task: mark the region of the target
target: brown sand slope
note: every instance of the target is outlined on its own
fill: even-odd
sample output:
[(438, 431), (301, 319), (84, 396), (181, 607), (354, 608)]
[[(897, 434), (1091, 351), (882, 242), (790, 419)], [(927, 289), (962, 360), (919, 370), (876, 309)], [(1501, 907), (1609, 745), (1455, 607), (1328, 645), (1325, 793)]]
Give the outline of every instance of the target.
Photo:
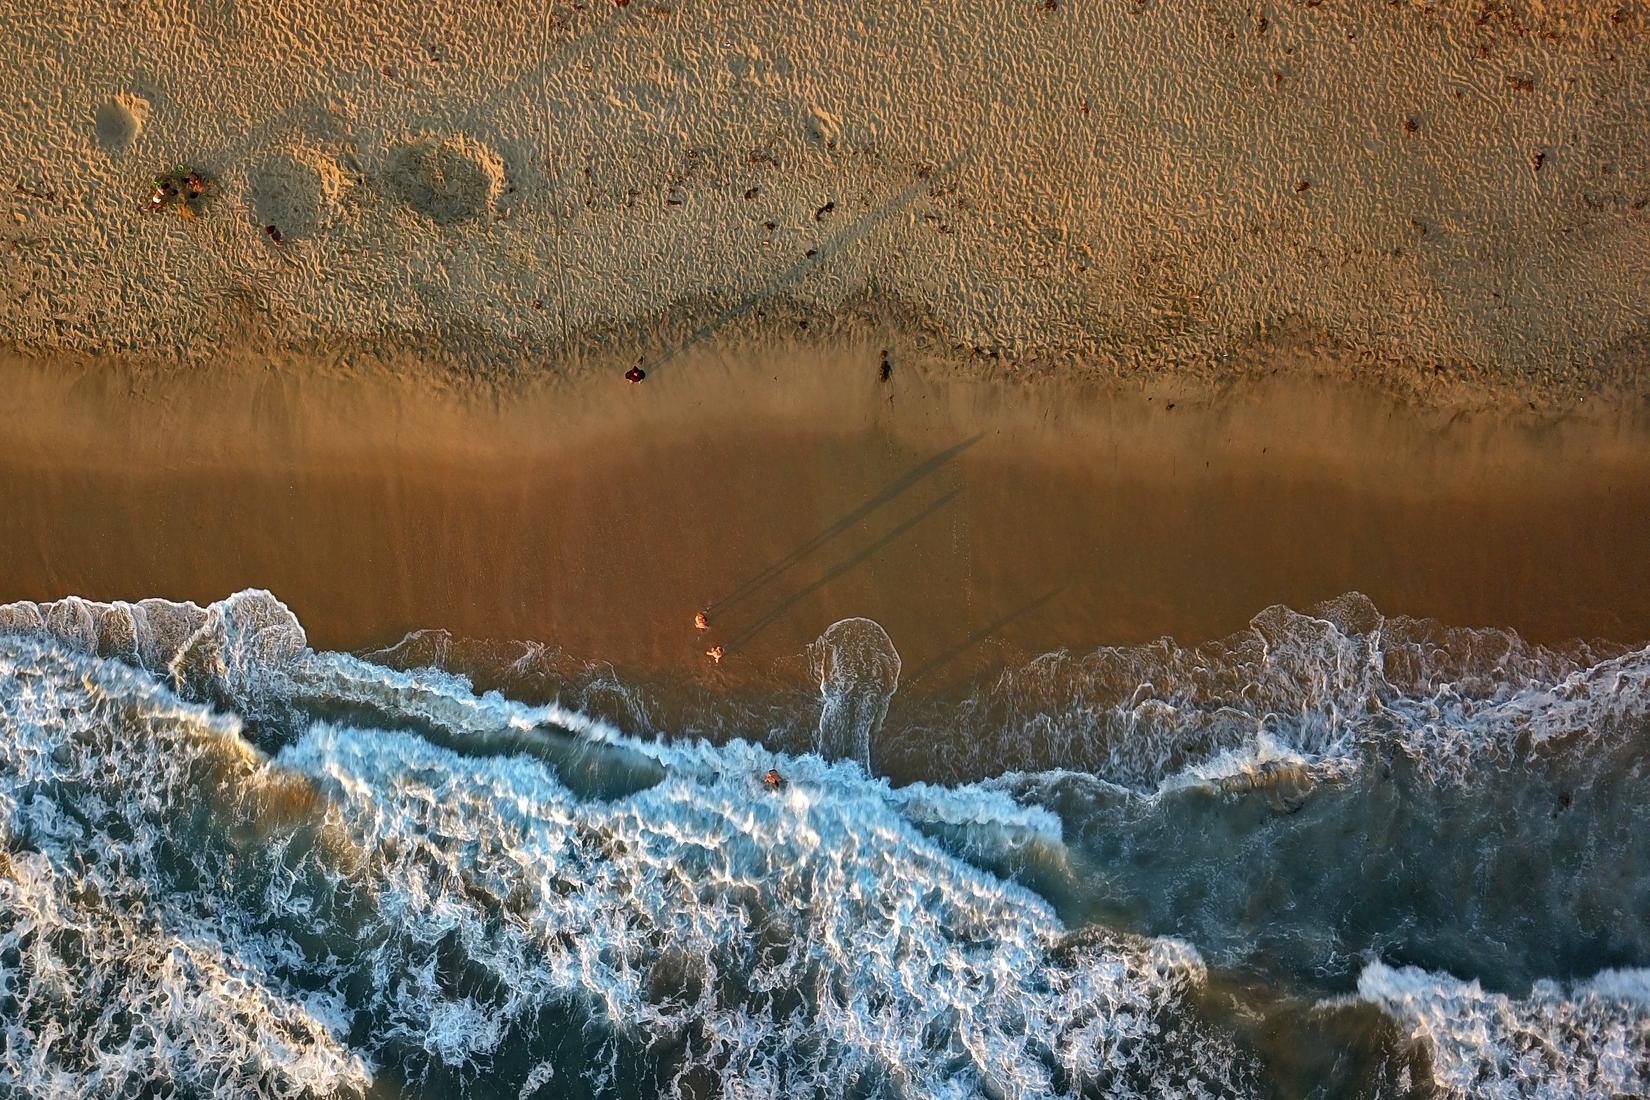
[[(832, 311), (853, 301), (937, 325), (939, 348), (991, 349), (1018, 365), (1075, 353), (1106, 366), (1210, 366), (1279, 330), (1324, 337), (1387, 378), (1448, 362), (1452, 371), (1585, 389), (1641, 360), (1650, 314), (1650, 11), (1643, 3), (1161, 3), (1157, 0), (739, 3), (657, 0), (431, 5), (394, 3), (280, 4), (227, 0), (167, 4), (79, 2), (14, 6), (0, 42), (1, 150), (9, 173), (0, 220), (0, 336), (31, 348), (199, 354), (251, 326), (306, 339), (396, 332), (475, 336), (540, 351), (589, 343), (614, 325), (667, 313), (727, 321), (750, 312)], [(183, 159), (217, 177), (208, 213), (193, 222), (143, 211), (150, 175)]]

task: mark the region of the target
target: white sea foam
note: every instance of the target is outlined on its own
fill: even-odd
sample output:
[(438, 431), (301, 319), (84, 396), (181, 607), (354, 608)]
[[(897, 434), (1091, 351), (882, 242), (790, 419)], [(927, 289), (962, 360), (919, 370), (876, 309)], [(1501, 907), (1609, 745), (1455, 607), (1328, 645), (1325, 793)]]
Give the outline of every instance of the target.
[[(117, 665), (89, 662), (47, 644), (15, 641), (0, 646), (0, 841), (4, 844), (0, 883), (0, 998), (6, 1005), (0, 1084), (14, 1096), (134, 1095), (145, 1082), (161, 1082), (202, 1095), (289, 1096), (356, 1090), (371, 1078), (371, 1062), (346, 1046), (343, 998), (334, 991), (292, 988), (276, 977), (300, 956), (288, 938), (243, 918), (228, 898), (190, 897), (170, 887), (164, 867), (188, 850), (185, 825), (204, 804), (202, 786), (219, 799), (246, 796), (268, 766), (238, 735), (239, 722), (181, 703), (146, 677)], [(232, 815), (220, 800), (218, 822)]]
[(313, 654), (296, 676), (295, 690), (322, 701), (360, 704), (388, 713), (434, 723), (461, 735), (480, 735), (505, 730), (524, 732), (550, 725), (594, 742), (617, 743), (625, 739), (618, 729), (557, 704), (528, 705), (507, 698), (495, 691), (478, 695), (467, 678), (435, 669), (395, 670), (345, 654), (328, 652)]
[[(1065, 931), (1049, 903), (1001, 876), (1065, 877), (1062, 820), (1039, 805), (1123, 800), (1146, 814), (1179, 789), (1281, 787), (1348, 777), (1372, 757), (1407, 758), (1423, 780), (1464, 784), (1489, 766), (1594, 748), (1650, 705), (1650, 651), (1539, 650), (1507, 634), (1385, 618), (1354, 597), (1306, 615), (1272, 608), (1237, 637), (1195, 649), (1170, 643), (1040, 658), (945, 714), (945, 730), (912, 728), (875, 751), (895, 758), (930, 739), (992, 759), (983, 784), (891, 786), (853, 762), (783, 754), (748, 740), (639, 740), (573, 709), (475, 693), (466, 677), (308, 651), (298, 620), (269, 593), (246, 592), (216, 604), (11, 604), (0, 614), (0, 998), (6, 1009), (0, 1085), (31, 1096), (137, 1091), (147, 1079), (249, 1095), (351, 1094), (386, 1067), (452, 1082), (492, 1072), (532, 1042), (546, 1013), (573, 1013), (596, 1036), (574, 1063), (527, 1059), (518, 1069), (522, 1093), (575, 1072), (606, 1088), (651, 1065), (669, 1090), (763, 1096), (868, 1090), (892, 1095), (1239, 1094), (1254, 1068), (1189, 1006), (1204, 973), (1196, 952), (1172, 940)], [(1646, 1088), (1646, 972), (1626, 970), (1512, 999), (1442, 976), (1370, 966), (1358, 988), (1412, 1028), (1445, 1088), (1487, 1097), (1639, 1094)], [(245, 740), (263, 727), (285, 748), (273, 763)], [(790, 781), (776, 794), (755, 778), (773, 766)], [(808, 743), (817, 714), (796, 717)]]
[[(995, 793), (920, 789), (897, 795), (850, 763), (779, 757), (758, 745), (631, 745), (609, 730), (617, 748), (653, 753), (668, 767), (661, 781), (620, 799), (581, 799), (530, 754), (462, 755), (409, 732), (319, 723), (271, 763), (239, 737), (239, 722), (181, 702), (150, 676), (40, 641), (0, 641), (0, 823), (12, 858), (0, 904), (0, 993), (15, 1001), (0, 1071), (16, 1092), (33, 1095), (133, 1091), (145, 1080), (177, 1082), (194, 1091), (276, 1096), (357, 1092), (387, 1059), (418, 1072), (480, 1073), (529, 1036), (542, 1012), (571, 1005), (612, 1036), (593, 1065), (525, 1066), (523, 1083), (586, 1070), (610, 1085), (633, 1070), (620, 1051), (658, 1059), (668, 1094), (702, 1091), (708, 1074), (727, 1095), (836, 1095), (854, 1086), (903, 1096), (1051, 1096), (1097, 1087), (1112, 1095), (1152, 1095), (1163, 1081), (1190, 1095), (1238, 1095), (1250, 1067), (1186, 1007), (1204, 969), (1188, 946), (1096, 932), (1072, 938), (1041, 898), (954, 858), (911, 824), (913, 818), (1058, 836), (1057, 822)], [(468, 729), (544, 722), (547, 712), (465, 693), (454, 679), (385, 676), (342, 660), (300, 670), (307, 691), (340, 670), (359, 682), (390, 683), (412, 713)], [(777, 762), (791, 782), (782, 794), (765, 791), (756, 777)]]
[(150, 599), (135, 602), (99, 603), (76, 597), (41, 604), (25, 601), (0, 606), (0, 636), (28, 637), (49, 640), (76, 653), (112, 658), (166, 677), (170, 685), (192, 699), (217, 703), (254, 722), (277, 713), (289, 693), (288, 674), (309, 655), (306, 636), (295, 614), (266, 590), (245, 590), (203, 608), (193, 603)]
[(1345, 769), (1344, 762), (1333, 758), (1312, 758), (1293, 750), (1261, 728), (1252, 742), (1223, 750), (1211, 757), (1191, 765), (1165, 779), (1155, 793), (1162, 794), (1192, 787), (1213, 787), (1225, 789), (1238, 789), (1264, 785), (1285, 774), (1312, 775), (1315, 779), (1338, 778)]
[[(1423, 774), (1439, 782), (1468, 783), (1475, 771), (1558, 745), (1580, 744), (1650, 709), (1650, 651), (1576, 645), (1555, 649), (1529, 645), (1508, 630), (1445, 627), (1425, 620), (1385, 616), (1354, 592), (1305, 613), (1275, 606), (1256, 615), (1248, 630), (1202, 646), (1183, 646), (1169, 639), (1142, 646), (1106, 646), (1085, 654), (1052, 653), (1005, 673), (957, 706), (945, 706), (895, 735), (874, 737), (898, 680), (898, 657), (885, 633), (866, 619), (836, 625), (851, 646), (832, 645), (830, 631), (810, 649), (825, 708), (779, 718), (809, 731), (738, 729), (717, 738), (772, 734), (788, 745), (807, 745), (827, 729), (834, 752), (865, 762), (874, 753), (895, 772), (955, 782), (1013, 771), (1080, 770), (1146, 794), (1191, 785), (1265, 784), (1279, 777), (1315, 782), (1343, 780), (1372, 756), (1403, 754)], [(263, 718), (307, 682), (348, 702), (426, 710), (432, 722), (468, 722), (469, 679), (428, 668), (400, 672), (343, 655), (309, 653), (297, 618), (268, 592), (248, 590), (206, 607), (158, 600), (103, 604), (77, 599), (0, 606), (0, 632), (50, 638), (79, 652), (117, 658), (167, 676), (186, 697), (223, 704), (252, 721)], [(552, 724), (590, 740), (608, 741), (619, 732), (571, 708), (529, 707), (493, 693), (484, 722), (506, 714), (506, 729)], [(645, 691), (617, 683), (607, 669), (596, 674), (606, 696), (621, 692), (628, 717), (652, 713)], [(439, 662), (461, 643), (427, 631), (400, 648)], [(516, 666), (543, 648), (523, 643)]]
[[(703, 1064), (748, 1090), (829, 1094), (854, 1074), (880, 1074), (908, 1095), (1051, 1095), (1084, 1082), (1109, 1081), (1121, 1096), (1156, 1071), (1188, 1078), (1221, 1073), (1213, 1041), (1203, 1052), (1153, 1038), (1202, 971), (1194, 953), (1180, 944), (1101, 937), (1072, 945), (1042, 899), (947, 857), (892, 808), (881, 785), (855, 780), (853, 769), (808, 758), (788, 762), (789, 789), (771, 798), (754, 778), (769, 755), (750, 745), (730, 746), (724, 770), (679, 774), (617, 803), (580, 802), (535, 760), (502, 757), (466, 761), (409, 734), (318, 726), (279, 760), (326, 782), (362, 846), (409, 853), (386, 877), (399, 924), (432, 926), (414, 938), (481, 934), (485, 924), (441, 883), (450, 874), (509, 903), (517, 919), (469, 954), (486, 960), (509, 1005), (575, 996), (620, 1030), (642, 1029), (653, 1040), (708, 1036)], [(827, 1041), (810, 1059), (795, 1058), (795, 1039), (808, 1032)], [(434, 1013), (441, 1002), (434, 989), (403, 1000)], [(439, 877), (413, 854), (440, 848)], [(472, 1027), (463, 1033), (482, 1043), (496, 1031)], [(669, 998), (656, 996), (661, 983), (678, 987)], [(733, 985), (751, 996), (729, 1001)]]
[(842, 758), (857, 761), (866, 772), (872, 772), (871, 746), (884, 721), (899, 680), (901, 660), (883, 626), (867, 618), (850, 618), (833, 623), (808, 649), (811, 673), (817, 679), (823, 703), (814, 750), (828, 759)]
[(1430, 1053), (1434, 1083), (1449, 1096), (1490, 1100), (1552, 1100), (1650, 1096), (1650, 970), (1608, 970), (1589, 980), (1568, 985), (1542, 980), (1522, 999), (1484, 991), (1479, 984), (1411, 967), (1394, 968), (1375, 962), (1364, 969), (1358, 983), (1359, 994), (1397, 1018)]
[(1405, 756), (1424, 776), (1442, 783), (1469, 783), (1476, 771), (1563, 743), (1582, 744), (1650, 710), (1650, 651), (1574, 645), (1559, 650), (1530, 646), (1507, 630), (1447, 628), (1427, 621), (1383, 616), (1364, 597), (1352, 593), (1306, 614), (1275, 606), (1257, 615), (1248, 630), (1195, 648), (1166, 639), (1145, 646), (1107, 646), (1085, 654), (1051, 653), (1001, 675), (955, 708), (935, 711), (926, 728), (905, 735), (911, 753), (940, 740), (952, 748), (947, 779), (1066, 769), (1086, 772), (1145, 794), (1197, 785), (1223, 787), (1240, 780), (1292, 775), (1311, 781), (1336, 781), (1356, 771), (1372, 756)]

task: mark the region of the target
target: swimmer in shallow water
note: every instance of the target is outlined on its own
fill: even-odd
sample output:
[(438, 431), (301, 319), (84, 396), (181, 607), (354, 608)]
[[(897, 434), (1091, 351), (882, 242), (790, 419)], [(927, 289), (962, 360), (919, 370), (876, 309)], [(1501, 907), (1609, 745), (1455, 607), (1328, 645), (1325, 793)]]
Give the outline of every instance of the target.
[(695, 612), (694, 621), (695, 628), (700, 631), (706, 631), (709, 625), (707, 612), (703, 610)]
[(724, 654), (723, 648), (719, 645), (710, 647), (706, 652), (706, 656), (710, 658), (714, 664), (719, 664)]
[(646, 377), (646, 372), (639, 366), (634, 366), (626, 372), (624, 376), (627, 381), (632, 384), (636, 384), (642, 382)]
[(782, 775), (775, 769), (770, 769), (763, 778), (764, 784), (771, 790), (777, 791), (785, 789), (788, 784)]

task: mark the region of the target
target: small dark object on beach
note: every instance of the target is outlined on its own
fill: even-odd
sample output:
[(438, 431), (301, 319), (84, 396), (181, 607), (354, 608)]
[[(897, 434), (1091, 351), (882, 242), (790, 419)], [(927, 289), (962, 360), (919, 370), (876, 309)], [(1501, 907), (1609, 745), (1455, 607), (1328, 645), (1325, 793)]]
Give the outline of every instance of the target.
[(776, 769), (770, 769), (763, 778), (763, 782), (770, 790), (777, 791), (783, 790), (789, 785), (784, 778)]
[(879, 369), (880, 381), (887, 382), (891, 379), (892, 367), (886, 348), (881, 352), (881, 358)]
[(834, 200), (828, 200), (824, 205), (816, 209), (815, 216), (816, 221), (822, 221), (826, 215), (832, 212), (835, 207)]
[(1296, 185), (1294, 189), (1297, 193), (1301, 193), (1310, 189), (1310, 183), (1306, 180), (1300, 180)]
[(264, 231), (271, 241), (278, 246), (284, 244), (284, 239), (280, 231), (276, 226), (271, 224), (264, 226)]
[(1534, 171), (1539, 172), (1543, 166), (1547, 156), (1546, 152), (1540, 152), (1533, 157)]
[(175, 205), (180, 215), (184, 217), (194, 217), (197, 211), (195, 201), (201, 198), (211, 185), (209, 180), (198, 171), (185, 164), (179, 164), (170, 172), (155, 177), (148, 207), (153, 212)]
[(646, 372), (639, 366), (634, 366), (626, 372), (624, 376), (627, 381), (632, 384), (636, 384), (642, 382), (646, 377)]

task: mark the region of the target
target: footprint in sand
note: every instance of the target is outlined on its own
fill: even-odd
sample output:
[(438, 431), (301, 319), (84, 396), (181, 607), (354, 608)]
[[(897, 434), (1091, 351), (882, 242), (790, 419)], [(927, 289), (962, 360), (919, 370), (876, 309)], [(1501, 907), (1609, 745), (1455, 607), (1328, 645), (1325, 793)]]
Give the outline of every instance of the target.
[(840, 117), (817, 106), (811, 106), (804, 112), (803, 125), (804, 135), (808, 142), (827, 149), (834, 149), (841, 136), (842, 122)]
[(95, 110), (94, 121), (97, 140), (104, 149), (112, 153), (124, 151), (135, 141), (149, 113), (150, 105), (148, 101), (135, 95), (124, 94), (115, 96), (100, 103)]
[(297, 149), (276, 152), (254, 165), (247, 175), (253, 209), (260, 225), (274, 225), (285, 238), (296, 239), (312, 235), (325, 226), (338, 206), (346, 182), (344, 174), (337, 163), (320, 151), (312, 149)]
[(450, 225), (474, 219), (492, 206), (504, 188), (504, 163), (495, 151), (465, 135), (454, 135), (442, 140), (421, 140), (408, 142), (391, 149), (382, 179), (388, 190), (414, 211), (441, 225)]

